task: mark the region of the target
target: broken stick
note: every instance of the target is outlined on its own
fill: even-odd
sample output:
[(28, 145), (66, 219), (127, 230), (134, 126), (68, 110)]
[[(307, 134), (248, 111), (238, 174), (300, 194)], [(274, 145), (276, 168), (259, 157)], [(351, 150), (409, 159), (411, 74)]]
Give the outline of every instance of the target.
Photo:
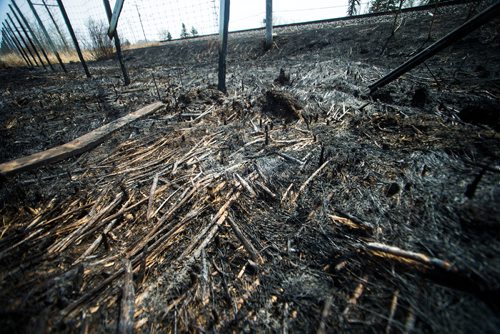
[(124, 268), (124, 281), (122, 290), (122, 294), (120, 316), (118, 327), (118, 334), (128, 334), (133, 333), (134, 323), (135, 294), (134, 290), (133, 279), (133, 274), (131, 261), (128, 259), (123, 262)]
[(418, 262), (422, 264), (429, 265), (447, 271), (456, 271), (456, 268), (450, 263), (446, 261), (436, 258), (430, 257), (424, 254), (405, 250), (396, 247), (374, 242), (370, 243), (366, 243), (366, 247), (373, 252), (378, 253), (384, 253), (408, 259)]
[(242, 244), (247, 252), (249, 253), (252, 259), (253, 260), (260, 264), (264, 262), (262, 258), (258, 252), (249, 240), (245, 236), (231, 216), (228, 216), (228, 221), (235, 234)]

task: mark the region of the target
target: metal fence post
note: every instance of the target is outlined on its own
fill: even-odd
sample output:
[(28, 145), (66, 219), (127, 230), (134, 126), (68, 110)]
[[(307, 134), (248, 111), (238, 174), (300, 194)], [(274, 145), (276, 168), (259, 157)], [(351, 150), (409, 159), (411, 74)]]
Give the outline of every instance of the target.
[(6, 31), (8, 37), (11, 38), (11, 39), (19, 50), (29, 65), (27, 65), (31, 68), (35, 67), (34, 66), (26, 52), (23, 50), (22, 46), (15, 35), (10, 29), (10, 26), (6, 26), (8, 25), (8, 22), (6, 20), (3, 25), (3, 26)]
[(30, 7), (43, 33), (46, 38), (49, 45), (59, 62), (64, 72), (68, 72), (67, 71), (59, 54), (56, 47), (55, 46), (43, 23), (37, 13), (31, 1), (32, 0), (27, 0)]
[(59, 28), (57, 23), (54, 18), (45, 1), (46, 0), (42, 0), (42, 2), (45, 8), (55, 27), (65, 47), (65, 50), (68, 51), (69, 49), (66, 39)]
[(272, 1), (274, 0), (266, 0), (266, 38), (265, 45), (266, 49), (270, 49), (272, 47), (273, 39), (273, 20)]
[(15, 52), (16, 50), (17, 49), (13, 46), (11, 41), (7, 37), (4, 29), (2, 29), (2, 40), (5, 44), (6, 45), (10, 52)]
[(11, 49), (14, 53), (14, 49), (24, 61), (28, 67), (28, 68), (32, 68), (31, 64), (28, 61), (25, 57), (24, 55), (17, 46), (17, 45), (10, 40), (10, 38), (5, 30), (6, 29), (2, 30), (3, 34), (3, 38), (8, 42), (10, 50)]
[(39, 40), (34, 32), (31, 28), (29, 23), (14, 0), (12, 0), (12, 3), (14, 7), (17, 11), (22, 21), (27, 28), (33, 39), (38, 46), (47, 62), (47, 63), (52, 70), (55, 71), (44, 49), (42, 44)]
[(5, 28), (3, 28), (2, 31), (2, 36), (3, 40), (8, 47), (11, 53), (12, 52), (17, 52), (23, 59), (28, 66), (29, 67), (31, 67), (29, 63), (28, 63), (26, 59), (17, 46), (18, 45), (13, 44), (13, 43), (7, 33)]
[(11, 5), (10, 4), (8, 5), (17, 21), (20, 27), (28, 41), (31, 47), (44, 69), (46, 69), (46, 67), (35, 45), (29, 35), (27, 31), (19, 17), (16, 13)]
[(62, 2), (62, 0), (57, 0), (58, 5), (67, 27), (73, 41), (76, 50), (87, 77), (90, 78), (91, 76), (86, 63), (84, 59), (77, 39), (71, 24), (70, 22), (64, 6)]
[[(28, 44), (24, 38), (15, 24), (12, 18), (8, 12), (7, 15), (7, 16), (13, 27), (13, 30), (11, 26), (11, 30), (13, 31), (15, 30), (17, 33), (19, 38), (20, 38), (24, 45), (24, 47), (26, 50), (30, 55), (35, 65), (36, 66), (40, 66), (37, 61), (35, 57), (31, 51), (28, 45)], [(10, 26), (11, 25), (7, 22), (8, 25)], [(14, 32), (13, 33), (15, 37), (15, 35)]]
[[(124, 85), (126, 86), (130, 84), (130, 80), (122, 55), (120, 42), (117, 31), (115, 29), (112, 37), (114, 38), (115, 46), (118, 58), (123, 75), (124, 79)], [(111, 8), (109, 2), (109, 0), (103, 0), (103, 2), (109, 22), (111, 23), (112, 13)]]
[(139, 11), (137, 3), (135, 4), (139, 20), (142, 30), (145, 40), (147, 43), (147, 39), (143, 25), (142, 19), (141, 18), (140, 11)]
[(219, 18), (220, 25), (220, 29), (219, 33), (220, 37), (219, 52), (219, 57), (218, 80), (218, 89), (223, 92), (227, 92), (226, 85), (226, 63), (227, 49), (228, 33), (228, 29), (230, 9), (230, 0), (221, 0), (220, 5), (220, 20)]
[(395, 80), (445, 48), (451, 45), (463, 37), (467, 35), (476, 29), (497, 17), (500, 13), (500, 1), (496, 1), (490, 6), (469, 20), (423, 50), (418, 53), (395, 69), (367, 87), (370, 89), (370, 94), (375, 92), (378, 89)]

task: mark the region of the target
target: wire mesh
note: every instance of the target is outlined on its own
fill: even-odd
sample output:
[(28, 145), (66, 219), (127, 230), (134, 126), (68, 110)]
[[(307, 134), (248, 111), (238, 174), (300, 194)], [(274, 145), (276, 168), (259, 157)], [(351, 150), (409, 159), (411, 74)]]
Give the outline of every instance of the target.
[[(218, 33), (219, 17), (219, 0), (126, 0), (124, 4), (120, 17), (117, 30), (123, 44), (142, 44), (148, 42), (155, 42), (194, 36), (214, 34)], [(347, 15), (348, 7), (348, 0), (316, 0), (307, 2), (302, 0), (273, 0), (273, 25), (289, 24), (342, 17)], [(106, 27), (108, 22), (104, 7), (103, 0), (62, 0), (63, 3), (81, 47), (85, 49), (92, 49), (92, 42), (88, 27), (93, 23)], [(31, 0), (43, 24), (48, 31), (54, 43), (61, 49), (73, 46), (56, 0)], [(254, 1), (240, 0), (232, 0), (231, 6), (229, 30), (234, 31), (265, 27), (265, 0)], [(42, 33), (28, 4), (27, 0), (7, 0), (0, 9), (10, 13), (7, 5), (15, 1), (29, 22), (31, 26), (39, 35), (39, 39), (46, 42)], [(368, 13), (371, 1), (361, 1), (357, 7), (356, 14)], [(418, 5), (426, 0), (406, 2)], [(110, 4), (113, 9), (116, 0), (110, 0)], [(5, 13), (0, 13), (0, 19), (4, 19)]]

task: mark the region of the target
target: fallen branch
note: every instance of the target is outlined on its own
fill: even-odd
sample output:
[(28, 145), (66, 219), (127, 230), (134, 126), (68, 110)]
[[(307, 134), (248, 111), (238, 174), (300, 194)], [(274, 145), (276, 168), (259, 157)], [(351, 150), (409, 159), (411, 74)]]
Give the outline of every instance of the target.
[(82, 136), (68, 143), (40, 152), (8, 162), (0, 164), (0, 175), (6, 176), (28, 170), (51, 163), (59, 161), (82, 153), (89, 150), (103, 142), (107, 136), (126, 125), (138, 119), (154, 112), (165, 106), (160, 102), (156, 102), (109, 123)]
[(314, 178), (329, 164), (330, 160), (327, 160), (304, 182), (295, 195), (292, 200), (292, 205), (295, 204), (298, 198), (305, 189)]
[(247, 252), (249, 253), (252, 259), (253, 260), (260, 264), (263, 263), (263, 259), (248, 238), (245, 237), (243, 233), (239, 228), (237, 224), (234, 221), (231, 216), (228, 216), (228, 221), (235, 234), (242, 244)]
[(384, 254), (389, 254), (398, 257), (411, 260), (423, 264), (438, 268), (447, 271), (458, 271), (452, 264), (446, 261), (436, 258), (430, 257), (424, 254), (410, 251), (404, 250), (400, 248), (379, 243), (374, 242), (372, 243), (367, 243), (366, 245), (367, 249), (371, 251), (376, 255), (380, 256), (384, 256)]

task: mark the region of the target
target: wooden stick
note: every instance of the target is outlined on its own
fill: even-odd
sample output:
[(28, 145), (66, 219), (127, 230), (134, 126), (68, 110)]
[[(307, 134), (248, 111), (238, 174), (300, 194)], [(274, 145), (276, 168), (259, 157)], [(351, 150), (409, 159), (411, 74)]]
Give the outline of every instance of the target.
[[(185, 249), (178, 259), (179, 262), (189, 254), (191, 253), (201, 239), (203, 238), (206, 240), (202, 243), (208, 244), (208, 243), (218, 230), (218, 226), (222, 224), (226, 219), (228, 214), (227, 210), (232, 203), (239, 198), (241, 192), (237, 190), (237, 192), (230, 196), (230, 197), (222, 207), (221, 207), (213, 218), (210, 224), (206, 227), (192, 240), (190, 245)], [(198, 253), (202, 249), (200, 245), (197, 249)]]
[(405, 250), (396, 247), (374, 242), (372, 243), (367, 243), (366, 247), (377, 255), (376, 253), (384, 253), (408, 259), (427, 265), (435, 267), (447, 271), (456, 271), (457, 269), (450, 263), (446, 261), (436, 258), (430, 257), (424, 254)]
[(275, 199), (277, 196), (265, 185), (261, 182), (257, 181), (254, 182), (272, 198)]
[(399, 290), (396, 290), (394, 293), (391, 304), (390, 312), (385, 332), (386, 334), (390, 334), (392, 324), (397, 307), (398, 304)]
[(238, 181), (242, 186), (244, 188), (250, 193), (250, 197), (253, 198), (257, 197), (257, 195), (256, 193), (246, 180), (243, 178), (237, 173), (233, 174), (235, 175)]
[(89, 150), (103, 142), (110, 134), (128, 124), (138, 119), (154, 112), (162, 108), (164, 104), (160, 102), (156, 102), (109, 123), (78, 138), (65, 144), (40, 152), (8, 162), (0, 164), (0, 174), (5, 176), (10, 175), (62, 160), (79, 154)]
[(330, 160), (327, 160), (305, 181), (294, 196), (291, 201), (292, 206), (294, 205), (301, 194), (312, 180), (329, 164)]
[(409, 334), (413, 332), (415, 325), (416, 317), (412, 305), (410, 305), (408, 310), (408, 314), (405, 323), (405, 330), (402, 332), (405, 334)]
[(114, 219), (106, 226), (104, 230), (96, 239), (91, 245), (73, 264), (74, 265), (81, 261), (85, 260), (86, 256), (87, 257), (99, 246), (103, 239), (103, 235), (107, 234), (113, 227), (117, 221), (117, 219)]
[(333, 301), (333, 297), (329, 295), (325, 301), (321, 316), (320, 324), (316, 333), (319, 334), (326, 334), (326, 319), (328, 318), (330, 311), (331, 306)]
[(261, 264), (263, 263), (263, 259), (250, 241), (245, 236), (231, 216), (228, 216), (228, 221), (235, 234), (244, 247), (245, 249), (250, 255), (252, 259), (253, 260), (258, 263)]
[(82, 225), (65, 238), (58, 243), (51, 246), (48, 250), (49, 253), (60, 252), (64, 251), (71, 244), (76, 241), (89, 229), (97, 222), (103, 217), (114, 209), (120, 202), (124, 195), (123, 193), (119, 193), (114, 200), (98, 213), (92, 217), (91, 217), (89, 221)]
[(159, 174), (157, 173), (154, 178), (153, 181), (150, 192), (146, 217), (147, 220), (150, 221), (152, 217), (152, 213), (154, 200), (154, 196), (158, 182)]
[(184, 205), (194, 194), (198, 189), (198, 184), (190, 188), (187, 188), (180, 198), (158, 222), (148, 234), (144, 237), (133, 247), (127, 253), (126, 257), (131, 257), (135, 255), (143, 249), (151, 240), (155, 238), (158, 231), (166, 221)]
[(118, 329), (118, 334), (129, 334), (133, 333), (134, 323), (135, 294), (134, 290), (133, 279), (133, 275), (131, 261), (127, 259), (128, 260), (124, 260), (124, 281), (122, 289), (121, 308)]
[(280, 152), (276, 152), (276, 154), (277, 154), (285, 159), (296, 163), (300, 165), (303, 165), (305, 162), (287, 154)]
[(347, 318), (348, 317), (352, 307), (356, 305), (359, 299), (362, 295), (364, 291), (365, 287), (366, 284), (368, 280), (368, 276), (364, 276), (362, 280), (357, 286), (354, 291), (353, 294), (349, 300), (347, 305), (342, 314), (343, 316)]

